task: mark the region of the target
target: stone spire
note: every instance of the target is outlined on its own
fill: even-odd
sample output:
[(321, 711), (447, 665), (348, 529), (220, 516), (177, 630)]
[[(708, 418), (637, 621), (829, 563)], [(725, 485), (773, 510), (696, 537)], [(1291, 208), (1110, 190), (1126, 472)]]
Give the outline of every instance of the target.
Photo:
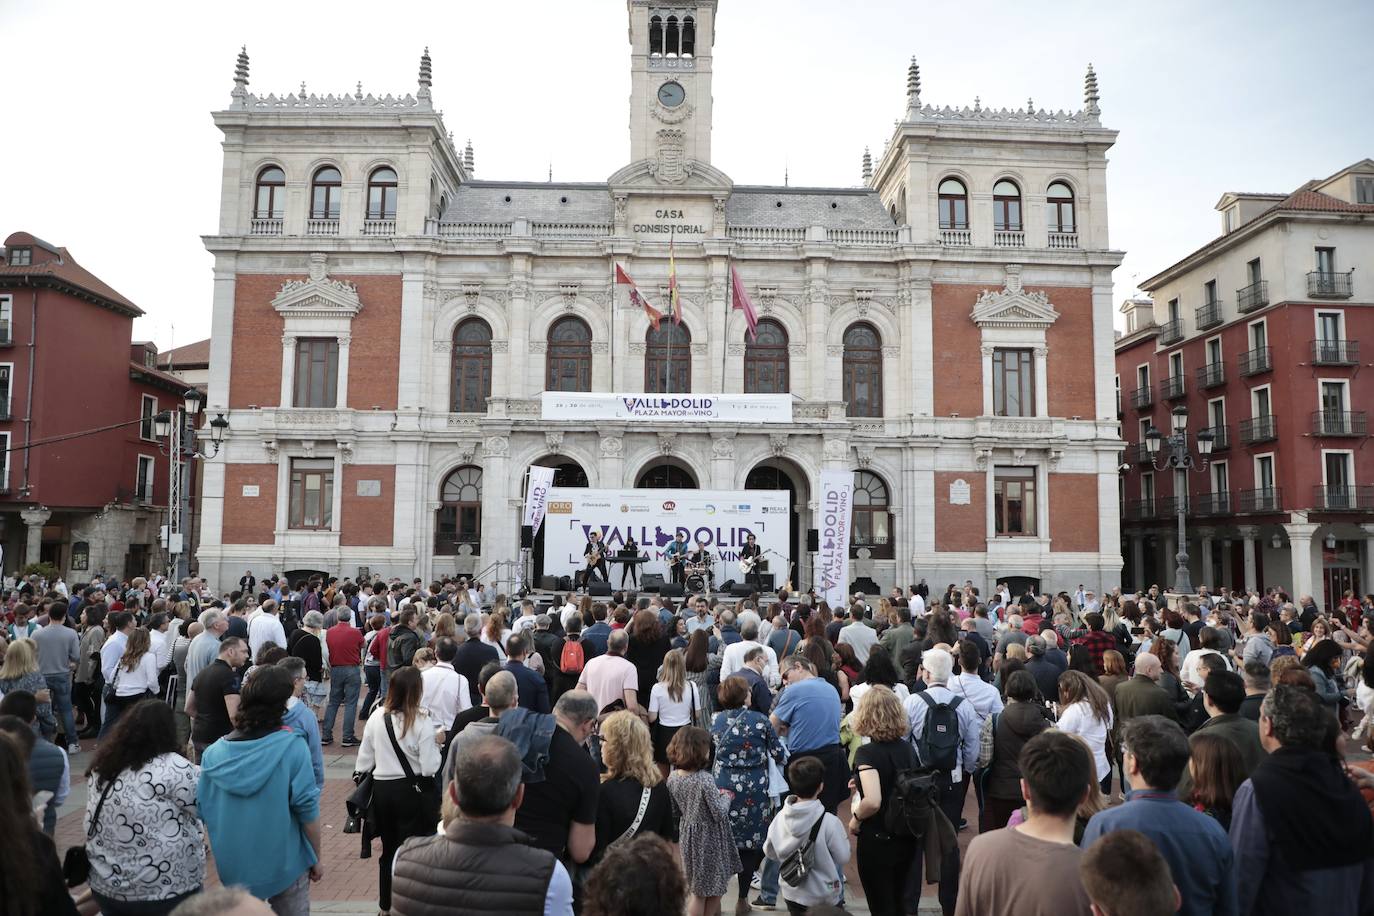
[(873, 175), (872, 168), (872, 158), (869, 148), (865, 147), (862, 160), (862, 178), (865, 185), (870, 183)]
[(474, 151), (472, 142), (469, 138), (465, 147), (463, 158), (464, 166), (470, 177), (474, 174)]
[(1084, 83), (1084, 98), (1085, 106), (1084, 111), (1085, 119), (1094, 125), (1098, 122), (1101, 111), (1098, 103), (1100, 98), (1097, 79), (1094, 69), (1089, 63)]
[(920, 97), (921, 87), (920, 72), (916, 57), (913, 55), (909, 64), (907, 80), (908, 112), (908, 118), (915, 118), (921, 107)]
[(432, 95), (431, 91), (432, 81), (432, 75), (431, 60), (427, 45), (420, 60), (417, 98), (424, 107), (432, 107)]
[(246, 46), (242, 46), (237, 58), (234, 79), (234, 89), (231, 94), (234, 101), (233, 106), (237, 108), (245, 108), (248, 94), (249, 76), (249, 57), (246, 51)]

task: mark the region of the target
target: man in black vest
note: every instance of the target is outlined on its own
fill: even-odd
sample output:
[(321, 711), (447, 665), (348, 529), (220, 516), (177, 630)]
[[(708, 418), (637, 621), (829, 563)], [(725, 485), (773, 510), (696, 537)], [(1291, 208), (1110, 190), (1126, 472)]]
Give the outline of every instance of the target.
[(495, 912), (493, 900), (500, 899), (500, 912), (526, 914), (554, 913), (571, 916), (573, 895), (569, 873), (552, 853), (529, 845), (529, 837), (514, 828), (516, 813), (524, 799), (521, 758), (514, 744), (504, 738), (490, 734), (459, 748), (454, 779), (445, 788), (460, 814), (446, 825), (443, 833), (410, 842), (394, 857), (392, 894), (394, 910), (408, 913)]

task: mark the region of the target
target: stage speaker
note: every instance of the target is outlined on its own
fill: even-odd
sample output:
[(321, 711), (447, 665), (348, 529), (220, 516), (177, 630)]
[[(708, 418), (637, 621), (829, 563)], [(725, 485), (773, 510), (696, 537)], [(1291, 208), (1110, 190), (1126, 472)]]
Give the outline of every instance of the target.
[(589, 584), (588, 591), (591, 596), (598, 597), (609, 597), (612, 593), (612, 589), (610, 583), (606, 581), (596, 580), (592, 580)]
[(521, 548), (528, 549), (533, 548), (534, 533), (532, 525), (521, 525), (520, 544)]
[(731, 583), (729, 590), (730, 596), (734, 598), (747, 598), (753, 593), (753, 586), (747, 583)]
[(759, 577), (761, 586), (760, 593), (763, 594), (776, 591), (775, 582), (775, 574), (768, 572), (762, 572)]
[(558, 577), (550, 575), (545, 575), (540, 578), (539, 589), (547, 591), (553, 591), (558, 589), (559, 585), (559, 581)]
[(819, 550), (819, 533), (818, 529), (813, 528), (807, 530), (806, 541), (806, 550), (811, 553), (817, 553)]
[(664, 578), (661, 574), (651, 573), (645, 573), (641, 578), (641, 585), (640, 590), (646, 592), (658, 592), (664, 584)]
[(732, 579), (728, 579), (719, 585), (717, 590), (721, 592), (729, 593), (736, 584), (736, 580)]
[(683, 585), (679, 583), (664, 582), (659, 589), (659, 594), (664, 597), (682, 598), (685, 593)]
[(560, 576), (557, 580), (557, 590), (562, 591), (572, 591), (572, 578), (568, 576)]

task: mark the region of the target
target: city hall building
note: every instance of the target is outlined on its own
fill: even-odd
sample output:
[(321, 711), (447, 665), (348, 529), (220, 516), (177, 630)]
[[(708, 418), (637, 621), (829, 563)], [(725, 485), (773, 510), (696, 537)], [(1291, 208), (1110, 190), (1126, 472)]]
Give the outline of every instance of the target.
[[(204, 239), (215, 259), (208, 409), (229, 415), (227, 447), (206, 469), (199, 572), (221, 587), (254, 572), (310, 570), (432, 577), (519, 558), (525, 471), (533, 463), (557, 468), (555, 485), (615, 489), (786, 490), (792, 495), (789, 542), (794, 581), (810, 581), (807, 531), (817, 527), (821, 470), (854, 472), (852, 574), (883, 585), (1007, 578), (1054, 588), (1114, 586), (1119, 578), (1118, 433), (1113, 384), (1112, 271), (1122, 257), (1108, 242), (1105, 165), (1117, 133), (1101, 126), (1096, 78), (1089, 67), (1081, 112), (926, 105), (914, 59), (907, 74), (907, 105), (876, 163), (864, 153), (861, 185), (818, 188), (738, 186), (712, 162), (712, 73), (717, 1), (628, 2), (632, 89), (627, 163), (601, 182), (567, 183), (475, 179), (471, 144), (461, 152), (435, 106), (427, 51), (414, 96), (250, 94), (248, 54), (240, 55), (229, 106), (213, 115), (225, 138), (219, 232)], [(594, 422), (542, 415), (543, 391), (672, 394), (789, 393), (790, 423)], [(682, 318), (653, 327), (614, 276), (619, 264), (656, 308), (667, 313), (670, 244), (675, 262)], [(730, 309), (733, 266), (758, 311), (757, 337), (747, 336), (744, 312)], [(534, 541), (534, 575), (543, 570), (542, 540)]]

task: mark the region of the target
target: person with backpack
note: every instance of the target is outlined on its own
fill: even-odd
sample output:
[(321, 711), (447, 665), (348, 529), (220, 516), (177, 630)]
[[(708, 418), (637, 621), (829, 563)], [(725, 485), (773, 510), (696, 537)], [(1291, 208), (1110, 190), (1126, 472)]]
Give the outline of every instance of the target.
[(778, 733), (786, 736), (791, 757), (811, 756), (819, 759), (826, 768), (826, 778), (821, 800), (827, 811), (834, 812), (845, 797), (849, 761), (844, 747), (840, 742), (839, 730), (843, 712), (838, 692), (825, 680), (818, 676), (815, 664), (800, 656), (793, 656), (783, 663), (782, 671), (783, 687), (775, 702), (770, 719)]
[[(939, 796), (938, 805), (952, 825), (960, 824), (969, 781), (964, 775), (972, 773), (978, 759), (981, 733), (978, 715), (973, 706), (948, 687), (955, 659), (949, 652), (936, 649), (923, 653), (920, 674), (927, 688), (910, 696), (904, 703), (913, 743), (921, 767), (933, 771)], [(958, 848), (942, 858), (939, 882), (939, 899), (946, 916), (953, 913), (957, 897), (959, 870)], [(917, 894), (909, 900), (911, 913), (915, 911), (920, 891), (917, 884)]]
[(825, 767), (815, 757), (803, 757), (790, 762), (785, 775), (792, 793), (770, 824), (764, 850), (767, 858), (782, 863), (780, 893), (791, 916), (800, 916), (813, 906), (837, 904), (841, 897), (843, 870), (850, 858), (851, 850), (844, 827), (835, 815), (824, 810), (819, 798), (824, 783)]
[[(851, 789), (856, 793), (852, 801), (849, 831), (857, 836), (858, 875), (872, 916), (903, 916), (910, 911), (905, 904), (905, 890), (920, 838), (917, 831), (926, 818), (920, 811), (910, 811), (911, 817), (903, 817), (904, 802), (918, 808), (922, 800), (916, 797), (897, 799), (897, 778), (917, 772), (918, 762), (909, 739), (908, 717), (894, 693), (886, 687), (876, 686), (864, 693), (851, 719), (851, 728), (869, 741), (856, 751)], [(926, 803), (933, 806), (933, 800), (927, 797)]]

